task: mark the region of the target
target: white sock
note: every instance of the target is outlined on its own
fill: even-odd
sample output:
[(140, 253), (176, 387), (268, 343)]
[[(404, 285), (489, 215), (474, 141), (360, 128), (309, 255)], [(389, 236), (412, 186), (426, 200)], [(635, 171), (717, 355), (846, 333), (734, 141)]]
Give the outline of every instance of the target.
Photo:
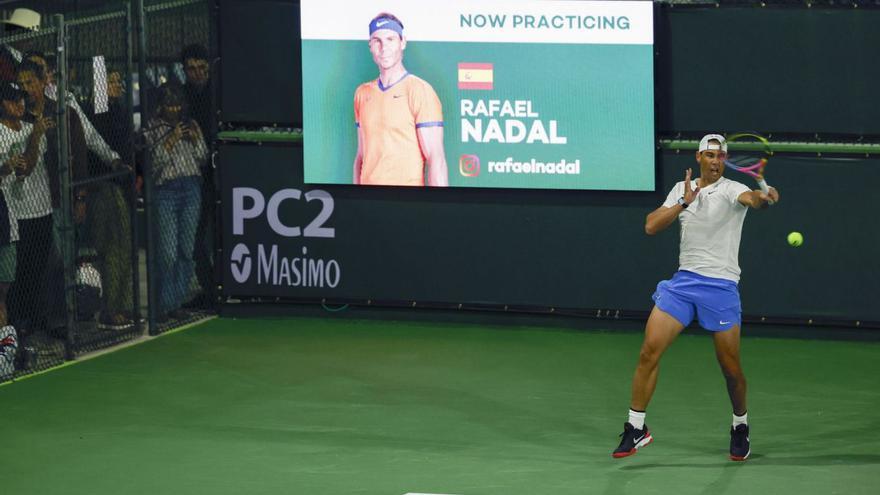
[(742, 415), (743, 416), (737, 416), (734, 412), (733, 417), (732, 425), (735, 429), (737, 425), (743, 424), (748, 425), (747, 418), (747, 412)]
[(644, 428), (644, 424), (645, 420), (646, 412), (639, 412), (629, 408), (629, 417), (628, 422), (633, 425), (634, 428), (640, 430)]

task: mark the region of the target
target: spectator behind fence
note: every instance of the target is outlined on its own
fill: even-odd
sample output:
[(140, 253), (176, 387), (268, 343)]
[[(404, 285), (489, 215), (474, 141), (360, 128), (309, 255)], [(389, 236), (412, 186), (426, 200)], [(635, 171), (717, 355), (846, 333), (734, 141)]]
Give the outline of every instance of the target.
[[(63, 268), (59, 248), (61, 244), (61, 176), (58, 152), (59, 138), (53, 126), (46, 133), (47, 148), (44, 155), (45, 171), (48, 181), (48, 190), (53, 214), (50, 218), (48, 252), (48, 257), (44, 257), (41, 250), (36, 260), (44, 266), (39, 269), (40, 279), (33, 281), (34, 285), (19, 277), (11, 298), (16, 319), (29, 320), (38, 328), (56, 329), (64, 327), (66, 322)], [(44, 66), (26, 58), (19, 67), (17, 78), (21, 87), (27, 94), (27, 107), (24, 120), (34, 124), (39, 117), (53, 121), (58, 113), (58, 102), (46, 96), (46, 88), (50, 79)], [(69, 157), (73, 180), (86, 178), (87, 173), (87, 155), (83, 128), (76, 111), (67, 111), (69, 145)], [(27, 236), (22, 225), (22, 245), (18, 255), (20, 272), (34, 262), (33, 256), (25, 241), (39, 239), (43, 231), (34, 232), (37, 237)], [(77, 200), (73, 209), (77, 222), (82, 222), (86, 213), (87, 188), (80, 187), (73, 191)], [(41, 188), (39, 194), (45, 193)]]
[[(90, 196), (95, 196), (95, 201), (89, 204), (89, 210), (95, 212), (87, 220), (88, 236), (99, 254), (98, 269), (102, 278), (102, 308), (98, 324), (100, 328), (119, 330), (133, 326), (132, 258), (131, 253), (131, 226), (129, 210), (121, 184), (130, 186), (131, 176), (124, 176), (121, 181), (100, 181)], [(124, 100), (125, 92), (120, 71), (112, 71), (107, 74), (108, 110), (94, 115), (95, 125), (99, 132), (116, 152), (128, 157), (132, 156), (130, 129), (131, 115)], [(90, 169), (93, 175), (111, 172), (113, 165), (92, 163)]]
[[(13, 12), (7, 19), (0, 21), (0, 26), (3, 26), (3, 36), (10, 36), (39, 30), (41, 23), (41, 16), (39, 13), (27, 8), (17, 8)], [(0, 81), (7, 82), (14, 82), (16, 79), (16, 73), (18, 64), (21, 60), (21, 52), (11, 46), (3, 45), (0, 49)], [(16, 43), (21, 48), (32, 43), (33, 39), (29, 40), (20, 40)]]
[[(30, 59), (25, 59), (18, 68), (18, 83), (27, 94), (27, 111), (25, 115), (25, 120), (30, 122), (40, 115), (53, 120), (58, 112), (58, 105), (56, 100), (46, 95), (46, 88), (50, 81), (45, 66)], [(88, 174), (88, 163), (86, 143), (84, 128), (79, 114), (74, 111), (67, 111), (71, 166), (73, 171), (72, 178), (78, 180), (86, 178)], [(45, 160), (49, 177), (51, 196), (53, 208), (57, 210), (61, 207), (61, 188), (58, 158), (58, 141), (54, 128), (47, 131), (47, 151)], [(75, 191), (77, 197), (85, 198), (88, 192), (83, 186)], [(73, 106), (68, 102), (68, 110), (73, 110)], [(80, 207), (77, 213), (85, 213)]]
[(35, 31), (39, 30), (41, 23), (41, 16), (38, 12), (25, 8), (16, 8), (8, 18), (0, 22), (3, 26), (3, 34), (10, 35), (25, 31)]
[[(12, 152), (17, 153), (23, 150), (15, 168), (15, 181), (9, 186), (7, 199), (12, 216), (17, 219), (19, 236), (15, 282), (10, 289), (8, 300), (9, 318), (22, 335), (41, 329), (45, 329), (47, 325), (46, 316), (47, 268), (52, 245), (52, 202), (48, 175), (44, 159), (47, 146), (46, 132), (54, 126), (54, 121), (41, 113), (29, 116), (25, 110), (21, 118), (12, 113), (7, 116), (11, 122), (20, 123), (21, 127), (15, 137), (20, 147)], [(5, 133), (9, 127), (2, 126)], [(26, 142), (21, 141), (26, 135)]]
[[(213, 107), (211, 69), (208, 52), (202, 45), (192, 44), (184, 48), (181, 53), (181, 60), (186, 78), (183, 90), (193, 119), (197, 121), (205, 137), (206, 145), (210, 145), (214, 138), (215, 120), (215, 112)], [(206, 307), (213, 303), (214, 284), (213, 256), (214, 240), (215, 196), (213, 170), (210, 162), (206, 161), (202, 171), (202, 195), (201, 210), (194, 253), (196, 275), (203, 292), (200, 296), (193, 300), (193, 306)]]
[[(57, 165), (58, 141), (57, 133), (50, 129), (47, 133), (47, 154), (45, 158), (49, 175), (50, 187), (53, 197), (52, 248), (49, 255), (49, 265), (46, 270), (47, 274), (47, 312), (46, 319), (48, 327), (54, 329), (66, 326), (67, 307), (64, 288), (65, 284), (61, 250), (62, 245), (60, 232), (63, 216), (60, 212), (60, 178)], [(14, 55), (18, 61), (15, 65), (15, 80), (18, 81), (21, 63), (25, 61), (31, 64), (30, 71), (35, 79), (44, 79), (46, 84), (38, 83), (44, 87), (42, 93), (48, 97), (48, 86), (53, 84), (52, 74), (46, 59), (43, 55), (23, 56), (20, 52), (14, 51)], [(45, 115), (54, 120), (54, 114), (51, 108), (58, 108), (54, 103)], [(12, 300), (18, 302), (19, 296), (18, 291), (14, 290)], [(82, 214), (83, 203), (79, 202), (75, 206)], [(81, 154), (77, 163), (80, 167), (83, 162)], [(75, 136), (80, 137), (83, 133), (77, 132)], [(80, 145), (76, 150), (83, 150)], [(28, 113), (24, 117), (29, 120)], [(34, 99), (29, 96), (29, 101)], [(37, 63), (38, 67), (32, 65)]]
[(166, 82), (157, 91), (158, 107), (145, 132), (145, 137), (151, 159), (152, 175), (155, 185), (158, 218), (156, 227), (159, 243), (158, 256), (159, 272), (159, 319), (164, 321), (168, 317), (179, 319), (189, 316), (179, 308), (186, 300), (194, 270), (193, 251), (201, 204), (201, 178), (200, 171), (206, 160), (208, 152), (200, 125), (189, 116), (187, 105), (180, 86)]
[[(133, 304), (131, 254), (131, 227), (129, 206), (119, 185), (109, 182), (94, 182), (85, 195), (82, 190), (76, 191), (76, 203), (74, 208), (78, 221), (83, 222), (83, 209), (90, 211), (85, 220), (89, 240), (99, 255), (97, 265), (103, 281), (102, 308), (98, 326), (107, 329), (122, 329), (133, 325)], [(73, 98), (68, 92), (68, 107), (75, 111), (69, 114), (76, 116), (81, 131), (71, 135), (82, 136), (76, 143), (83, 142), (83, 146), (77, 146), (77, 164), (99, 162), (89, 165), (87, 171), (80, 167), (76, 170), (76, 177), (95, 176), (126, 168), (117, 152), (109, 146)], [(53, 102), (58, 91), (53, 81), (53, 72), (45, 57), (41, 54), (32, 52), (24, 55), (24, 63), (36, 64), (44, 69), (46, 76), (45, 95)], [(123, 119), (131, 117), (114, 114), (118, 120), (110, 124), (106, 131), (108, 136), (121, 136), (120, 141), (130, 142), (129, 128)], [(59, 221), (55, 220), (55, 242), (60, 243)], [(87, 149), (90, 154), (84, 158), (79, 153)], [(59, 300), (54, 302), (56, 307), (63, 307)], [(125, 153), (125, 149), (116, 149)]]
[(120, 155), (129, 158), (133, 156), (131, 129), (132, 116), (125, 99), (127, 89), (124, 82), (123, 73), (119, 70), (111, 70), (107, 72), (107, 108), (98, 114), (93, 107), (89, 113), (92, 117), (93, 123), (100, 136), (104, 139), (109, 147)]
[(21, 121), (25, 111), (25, 94), (15, 83), (4, 82), (0, 84), (0, 381), (10, 377), (14, 371), (15, 358), (18, 347), (18, 338), (14, 327), (8, 324), (6, 298), (10, 285), (15, 279), (17, 261), (16, 252), (18, 237), (18, 225), (15, 216), (11, 214), (6, 198), (15, 181), (15, 170), (23, 168), (25, 159), (24, 155), (32, 129), (31, 125)]
[(192, 44), (184, 48), (181, 53), (181, 60), (186, 78), (183, 90), (189, 106), (191, 117), (198, 122), (206, 136), (210, 136), (213, 128), (214, 113), (212, 106), (210, 63), (207, 50), (203, 46), (196, 44)]
[[(72, 93), (68, 92), (68, 105), (75, 110), (80, 120), (85, 136), (86, 145), (89, 151), (93, 153), (106, 165), (113, 170), (118, 170), (127, 167), (121, 159), (119, 153), (109, 146), (102, 136), (95, 128), (81, 107)], [(33, 62), (44, 67), (47, 78), (45, 89), (46, 96), (53, 100), (57, 100), (57, 87), (54, 81), (54, 69), (43, 54), (36, 52), (30, 52), (24, 55), (23, 60)]]

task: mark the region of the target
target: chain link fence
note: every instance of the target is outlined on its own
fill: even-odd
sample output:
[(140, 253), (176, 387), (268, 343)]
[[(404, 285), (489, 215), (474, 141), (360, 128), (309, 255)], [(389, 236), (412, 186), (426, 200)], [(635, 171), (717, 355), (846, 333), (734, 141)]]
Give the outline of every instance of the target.
[(132, 83), (134, 28), (132, 13), (127, 9), (123, 11), (69, 21), (66, 26), (66, 51), (69, 99), (75, 115), (71, 120), (69, 147), (71, 159), (84, 173), (74, 173), (72, 187), (76, 275), (76, 318), (72, 338), (75, 354), (130, 339), (142, 333), (138, 299), (139, 271), (134, 230), (136, 205), (133, 104)]
[(60, 143), (67, 127), (66, 114), (56, 101), (57, 89), (51, 64), (60, 33), (54, 28), (0, 38), (0, 178), (0, 191), (3, 197), (0, 206), (0, 317), (3, 335), (3, 367), (0, 371), (0, 378), (17, 373), (39, 370), (58, 364), (71, 354), (66, 309), (63, 227), (64, 204), (62, 179), (70, 172)]
[(188, 0), (146, 6), (146, 61), (144, 87), (147, 92), (144, 130), (146, 191), (148, 200), (147, 222), (152, 230), (148, 235), (156, 249), (150, 251), (150, 305), (153, 333), (159, 333), (184, 323), (201, 318), (215, 306), (214, 262), (216, 196), (210, 146), (216, 132), (215, 106), (212, 97), (214, 56), (208, 51), (212, 44), (208, 1)]
[(67, 359), (143, 335), (145, 327), (154, 335), (204, 316), (214, 308), (215, 192), (211, 151), (216, 129), (212, 86), (214, 61), (209, 1), (183, 0), (149, 5), (122, 3), (114, 11), (73, 19), (54, 16), (50, 27), (0, 36), (0, 381), (52, 367)]

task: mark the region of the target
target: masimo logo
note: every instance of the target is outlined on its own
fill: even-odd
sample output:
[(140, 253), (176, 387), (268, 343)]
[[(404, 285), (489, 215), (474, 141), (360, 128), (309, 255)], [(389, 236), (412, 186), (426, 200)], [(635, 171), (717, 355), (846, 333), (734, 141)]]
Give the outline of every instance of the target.
[(249, 249), (243, 244), (239, 243), (234, 248), (230, 257), (230, 266), (234, 279), (239, 283), (243, 283), (247, 281), (250, 276), (252, 262)]
[(465, 154), (460, 156), (459, 166), (461, 175), (467, 177), (477, 177), (480, 173), (480, 160), (477, 155)]
[[(335, 239), (335, 228), (327, 226), (334, 209), (334, 201), (330, 193), (322, 190), (303, 191), (292, 188), (285, 188), (268, 195), (254, 188), (237, 187), (232, 190), (232, 235), (246, 241), (235, 244), (229, 255), (229, 272), (236, 283), (263, 286), (311, 288), (336, 288), (340, 283), (342, 276), (342, 268), (336, 259), (320, 256), (320, 251), (309, 253), (311, 239)], [(290, 211), (302, 207), (302, 198), (304, 203), (315, 201), (321, 203), (321, 208), (313, 217), (291, 222)], [(245, 225), (254, 231), (245, 235)], [(272, 233), (261, 232), (268, 225)], [(303, 242), (287, 240), (300, 237)], [(327, 249), (329, 245), (325, 242), (321, 248)]]

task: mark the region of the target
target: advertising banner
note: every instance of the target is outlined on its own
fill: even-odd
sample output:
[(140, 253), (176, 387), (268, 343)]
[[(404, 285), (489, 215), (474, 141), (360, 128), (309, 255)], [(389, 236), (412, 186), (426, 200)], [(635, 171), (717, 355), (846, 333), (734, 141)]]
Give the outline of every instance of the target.
[(334, 0), (305, 0), (301, 1), (305, 174), (306, 183), (648, 191), (655, 189), (654, 158), (653, 6), (647, 1), (492, 1), (458, 0), (438, 2), (403, 0), (348, 2)]

